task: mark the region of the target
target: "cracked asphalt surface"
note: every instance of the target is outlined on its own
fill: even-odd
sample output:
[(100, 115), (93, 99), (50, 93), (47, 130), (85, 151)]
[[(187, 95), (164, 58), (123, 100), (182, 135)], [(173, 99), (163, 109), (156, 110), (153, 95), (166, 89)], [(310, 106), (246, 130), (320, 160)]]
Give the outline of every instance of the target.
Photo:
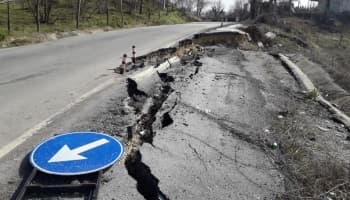
[(1, 96), (0, 101), (0, 126), (2, 127), (0, 131), (0, 147), (16, 139), (36, 125), (65, 108), (69, 104), (75, 101), (98, 86), (114, 79), (111, 70), (121, 64), (121, 56), (125, 53), (131, 56), (131, 46), (136, 44), (136, 52), (138, 56), (168, 45), (187, 36), (206, 29), (216, 27), (220, 23), (188, 23), (190, 24), (169, 25), (133, 28), (66, 38), (54, 41), (38, 44), (0, 50), (0, 92)]
[[(166, 73), (174, 77), (175, 81), (170, 84), (174, 91), (169, 96), (157, 113), (157, 119), (153, 124), (153, 129), (156, 133), (153, 139), (153, 146), (145, 144), (139, 148), (142, 156), (142, 164), (156, 181), (159, 190), (170, 199), (229, 199), (271, 199), (277, 194), (283, 191), (283, 177), (276, 169), (271, 159), (255, 143), (263, 132), (270, 122), (270, 113), (277, 98), (272, 97), (280, 95), (279, 86), (275, 84), (276, 79), (291, 88), (295, 87), (295, 82), (273, 57), (261, 52), (247, 52), (220, 47), (214, 47), (209, 49), (204, 57), (199, 60), (204, 64), (197, 69), (198, 73), (194, 74), (197, 67), (190, 64), (185, 65), (177, 64), (170, 67)], [(127, 136), (126, 129), (133, 124), (138, 115), (128, 105), (127, 84), (124, 77), (118, 76), (118, 83), (75, 107), (67, 113), (60, 116), (53, 123), (1, 160), (0, 170), (1, 174), (1, 183), (0, 196), (7, 200), (17, 187), (22, 175), (26, 173), (29, 168), (27, 160), (22, 161), (25, 154), (30, 152), (35, 145), (45, 138), (58, 133), (74, 131), (95, 131), (107, 133), (116, 136), (127, 146)], [(130, 177), (124, 165), (125, 157), (104, 173), (100, 192), (99, 199), (144, 199), (134, 178)], [(156, 87), (162, 80), (155, 74), (138, 82), (139, 88), (151, 96)], [(161, 117), (166, 111), (174, 122), (161, 129)]]
[[(122, 159), (104, 172), (98, 199), (106, 200), (119, 199), (147, 200), (160, 199), (274, 199), (285, 192), (285, 177), (279, 170), (278, 164), (272, 159), (269, 148), (273, 141), (267, 136), (273, 128), (277, 115), (286, 107), (286, 103), (292, 102), (300, 91), (299, 86), (277, 59), (264, 52), (254, 51), (245, 51), (219, 46), (208, 46), (200, 59), (183, 64), (179, 62), (172, 65), (160, 74), (153, 74), (139, 77), (148, 68), (130, 72), (125, 76), (116, 75), (115, 84), (82, 102), (67, 112), (55, 118), (53, 123), (28, 140), (22, 145), (0, 160), (0, 198), (9, 200), (22, 178), (30, 169), (26, 155), (42, 140), (58, 133), (77, 131), (92, 131), (103, 132), (114, 136), (121, 140), (127, 150)], [(151, 132), (151, 140), (142, 139), (132, 152), (130, 137), (137, 140), (140, 132), (128, 133), (129, 127)], [(130, 87), (130, 82), (125, 79), (138, 74), (137, 89)], [(156, 105), (157, 109), (152, 111), (152, 106)], [(147, 123), (142, 124), (143, 116)]]
[[(174, 123), (158, 131), (153, 143), (155, 147), (148, 145), (142, 146), (141, 150), (144, 162), (152, 168), (152, 172), (160, 181), (159, 185), (163, 192), (168, 195), (170, 199), (221, 199), (273, 199), (275, 195), (283, 192), (283, 176), (279, 173), (271, 159), (255, 144), (264, 132), (265, 127), (269, 126), (272, 110), (268, 108), (267, 102), (274, 104), (268, 96), (273, 94), (270, 89), (276, 89), (273, 95), (279, 95), (277, 86), (266, 78), (270, 67), (279, 67), (280, 63), (266, 53), (239, 51), (221, 47), (217, 48), (199, 61), (203, 63), (196, 74), (192, 79), (188, 76), (195, 71), (195, 67), (188, 66), (178, 67), (188, 72), (179, 77), (179, 68), (170, 69), (169, 74), (177, 77), (173, 86), (178, 93), (168, 98), (169, 103), (177, 102), (175, 108), (169, 112)], [(293, 85), (294, 81), (285, 71), (276, 69), (275, 75), (281, 79)]]

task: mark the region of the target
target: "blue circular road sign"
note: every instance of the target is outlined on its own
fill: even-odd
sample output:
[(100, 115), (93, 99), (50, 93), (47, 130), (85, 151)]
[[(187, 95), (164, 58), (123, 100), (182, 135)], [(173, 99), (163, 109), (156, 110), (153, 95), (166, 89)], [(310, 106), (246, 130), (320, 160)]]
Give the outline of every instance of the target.
[(123, 152), (123, 145), (115, 138), (105, 134), (93, 132), (74, 132), (63, 134), (50, 138), (37, 146), (32, 152), (30, 156), (30, 161), (34, 167), (43, 172), (56, 175), (80, 175), (99, 171), (115, 163), (121, 156)]

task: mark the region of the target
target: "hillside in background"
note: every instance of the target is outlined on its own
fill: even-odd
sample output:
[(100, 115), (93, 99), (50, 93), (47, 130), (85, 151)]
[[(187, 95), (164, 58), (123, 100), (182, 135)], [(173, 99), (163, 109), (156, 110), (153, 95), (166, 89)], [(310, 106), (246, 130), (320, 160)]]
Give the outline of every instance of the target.
[[(98, 0), (79, 0), (75, 1), (59, 0), (24, 0), (11, 2), (9, 7), (10, 15), (10, 33), (8, 30), (8, 7), (7, 3), (0, 4), (0, 37), (1, 47), (17, 46), (30, 43), (35, 43), (78, 34), (76, 30), (89, 30), (102, 29), (105, 31), (117, 28), (124, 28), (147, 25), (176, 24), (195, 20), (191, 15), (186, 12), (182, 12), (173, 4), (162, 0), (158, 1), (154, 0), (150, 1), (140, 0), (109, 0), (100, 1)], [(39, 2), (39, 9), (37, 9), (37, 2)]]

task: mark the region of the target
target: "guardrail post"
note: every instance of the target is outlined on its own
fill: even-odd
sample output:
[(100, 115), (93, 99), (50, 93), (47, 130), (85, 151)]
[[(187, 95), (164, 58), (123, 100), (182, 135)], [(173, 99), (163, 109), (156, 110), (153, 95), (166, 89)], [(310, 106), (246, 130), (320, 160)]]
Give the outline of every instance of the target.
[(132, 48), (132, 63), (135, 64), (136, 64), (136, 56), (135, 45), (133, 45)]
[(120, 72), (120, 74), (124, 74), (126, 67), (126, 62), (127, 54), (123, 54), (122, 61), (122, 62), (119, 68)]

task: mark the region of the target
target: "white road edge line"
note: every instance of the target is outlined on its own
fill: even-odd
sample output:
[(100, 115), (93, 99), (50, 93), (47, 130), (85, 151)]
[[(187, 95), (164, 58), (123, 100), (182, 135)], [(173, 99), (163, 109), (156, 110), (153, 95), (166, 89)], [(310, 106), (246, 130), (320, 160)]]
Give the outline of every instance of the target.
[[(112, 78), (104, 82), (98, 86), (84, 94), (79, 98), (66, 106), (64, 108), (53, 114), (41, 122), (37, 124), (12, 141), (6, 145), (0, 148), (0, 159), (2, 158), (17, 147), (26, 141), (26, 140), (51, 123), (54, 118), (66, 112), (79, 103), (83, 102), (86, 99), (94, 94), (95, 94), (101, 91), (114, 83), (116, 80)], [(196, 31), (186, 35), (182, 37), (177, 38), (174, 42), (169, 43), (166, 47), (169, 47), (173, 46), (180, 41), (191, 36), (192, 35), (205, 31), (206, 29), (198, 31)], [(151, 51), (148, 52), (152, 52), (152, 49)]]
[(0, 158), (4, 157), (7, 154), (21, 144), (40, 130), (44, 128), (51, 123), (54, 118), (66, 112), (76, 105), (82, 102), (92, 95), (97, 93), (101, 91), (111, 85), (117, 81), (113, 78), (111, 78), (93, 89), (87, 92), (74, 101), (70, 103), (62, 109), (55, 113), (50, 116), (30, 129), (26, 131), (26, 132), (15, 139), (11, 142), (4, 146), (0, 148)]

